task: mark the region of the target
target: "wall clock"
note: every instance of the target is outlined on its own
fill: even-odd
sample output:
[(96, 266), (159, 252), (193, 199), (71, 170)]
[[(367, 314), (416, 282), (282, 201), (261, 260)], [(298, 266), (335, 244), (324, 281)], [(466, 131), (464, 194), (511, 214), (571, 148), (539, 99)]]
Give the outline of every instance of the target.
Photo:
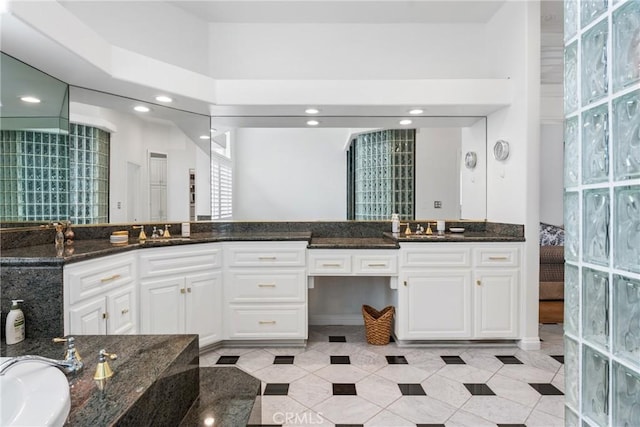
[(495, 159), (501, 161), (506, 160), (509, 156), (509, 144), (507, 141), (503, 140), (498, 140), (495, 144), (493, 148), (494, 155)]
[(474, 152), (470, 151), (466, 153), (465, 158), (465, 166), (470, 169), (476, 168), (475, 167), (477, 163), (477, 154)]

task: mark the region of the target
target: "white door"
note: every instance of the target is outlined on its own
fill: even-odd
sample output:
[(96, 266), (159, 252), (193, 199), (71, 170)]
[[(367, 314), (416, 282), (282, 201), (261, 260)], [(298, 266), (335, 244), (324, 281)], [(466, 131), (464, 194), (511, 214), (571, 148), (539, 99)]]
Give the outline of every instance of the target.
[(471, 322), (471, 293), (470, 274), (469, 270), (453, 271), (435, 271), (426, 272), (406, 273), (399, 286), (398, 329), (398, 338), (403, 340), (422, 339), (470, 338), (472, 333)]
[(136, 333), (135, 308), (135, 292), (134, 287), (130, 286), (108, 296), (107, 300), (109, 308), (108, 325), (108, 334), (132, 334)]
[(105, 335), (107, 331), (106, 326), (107, 307), (106, 306), (105, 297), (99, 297), (94, 300), (87, 302), (74, 305), (69, 311), (70, 329), (67, 334), (88, 335)]
[(163, 221), (167, 219), (167, 154), (149, 152), (149, 176), (150, 212), (151, 221)]
[(518, 274), (517, 270), (497, 269), (495, 270), (476, 270), (475, 274), (474, 295), (474, 310), (475, 314), (474, 325), (474, 336), (480, 338), (517, 338), (518, 330)]
[(144, 334), (182, 334), (185, 330), (185, 297), (186, 291), (184, 278), (179, 278), (157, 279), (146, 281), (141, 284), (140, 293), (141, 302), (140, 307), (140, 332)]
[(221, 340), (222, 330), (222, 272), (209, 272), (201, 274), (186, 276), (186, 333), (195, 334), (199, 334), (199, 343), (200, 347), (208, 345)]
[(141, 202), (140, 191), (142, 183), (140, 179), (140, 165), (131, 162), (127, 162), (127, 181), (126, 192), (127, 196), (126, 209), (126, 214), (127, 222), (134, 223), (143, 220), (140, 214), (141, 210)]

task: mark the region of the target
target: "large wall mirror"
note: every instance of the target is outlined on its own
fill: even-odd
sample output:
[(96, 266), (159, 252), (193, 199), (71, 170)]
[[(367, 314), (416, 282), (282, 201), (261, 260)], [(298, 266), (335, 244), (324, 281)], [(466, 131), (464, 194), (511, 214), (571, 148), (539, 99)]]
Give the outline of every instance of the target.
[[(161, 105), (68, 85), (2, 53), (2, 100), (0, 128), (2, 135), (0, 198), (2, 202), (0, 221), (3, 227), (34, 224), (69, 219), (76, 223), (176, 222), (211, 218), (211, 144), (231, 154), (233, 170), (233, 219), (249, 221), (339, 221), (347, 219), (347, 150), (355, 135), (387, 129), (408, 128), (397, 125), (400, 118), (384, 114), (327, 116), (320, 117), (318, 126), (307, 126), (308, 116), (290, 116), (279, 110), (272, 110), (273, 114), (239, 114), (239, 108), (215, 108), (212, 117)], [(415, 167), (415, 219), (465, 219), (482, 220), (486, 218), (486, 119), (482, 117), (412, 117), (416, 140)], [(40, 94), (41, 102), (30, 105), (19, 99), (30, 94)], [(466, 153), (473, 153), (476, 162), (472, 168), (465, 164)], [(29, 210), (31, 202), (45, 207), (42, 211)]]

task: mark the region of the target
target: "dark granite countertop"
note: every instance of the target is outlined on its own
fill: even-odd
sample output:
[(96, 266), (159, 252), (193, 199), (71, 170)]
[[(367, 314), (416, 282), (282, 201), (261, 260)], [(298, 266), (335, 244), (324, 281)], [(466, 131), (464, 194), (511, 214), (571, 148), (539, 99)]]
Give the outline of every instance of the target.
[[(204, 419), (213, 418), (216, 426), (238, 426), (247, 424), (260, 387), (260, 380), (234, 367), (199, 367), (198, 335), (108, 335), (104, 336), (75, 336), (78, 353), (82, 356), (85, 366), (81, 373), (68, 375), (71, 397), (71, 409), (65, 425), (80, 426), (105, 426), (109, 425), (130, 426), (150, 425), (159, 426), (185, 426), (208, 425)], [(55, 359), (62, 359), (65, 351), (65, 344), (53, 344), (50, 339), (28, 339), (20, 343), (9, 346), (3, 343), (1, 349), (1, 356), (12, 357), (28, 354), (34, 354)], [(118, 355), (117, 359), (109, 362), (114, 373), (101, 391), (93, 379), (99, 350), (103, 348)]]
[(516, 236), (489, 232), (485, 231), (481, 232), (465, 232), (463, 233), (453, 233), (447, 232), (443, 235), (438, 235), (435, 233), (430, 235), (422, 234), (418, 235), (414, 234), (408, 236), (404, 234), (390, 233), (385, 232), (384, 235), (399, 243), (414, 242), (427, 242), (431, 243), (444, 242), (450, 243), (451, 242), (524, 242), (525, 240), (523, 236)]
[[(184, 415), (198, 396), (198, 335), (120, 335), (94, 336), (76, 336), (76, 347), (85, 364), (83, 371), (68, 376), (71, 396), (71, 408), (66, 424), (77, 426), (132, 425), (148, 425), (147, 421), (154, 417), (165, 416), (170, 419), (173, 415), (149, 406), (154, 398), (163, 394), (156, 386), (159, 380), (172, 397), (171, 406), (177, 405)], [(49, 339), (29, 339), (9, 347), (3, 343), (1, 348), (3, 356), (11, 357), (28, 354), (33, 354), (56, 359), (62, 359), (66, 349), (65, 344), (55, 344)], [(97, 364), (99, 349), (118, 354), (118, 359), (109, 362), (114, 373), (101, 392), (93, 378)], [(144, 413), (152, 408), (157, 413)], [(170, 410), (179, 413), (175, 406)], [(170, 406), (161, 401), (161, 406)], [(165, 421), (156, 425), (166, 425)]]
[(307, 248), (314, 249), (397, 249), (400, 247), (397, 241), (390, 237), (382, 236), (384, 237), (312, 237), (310, 242)]

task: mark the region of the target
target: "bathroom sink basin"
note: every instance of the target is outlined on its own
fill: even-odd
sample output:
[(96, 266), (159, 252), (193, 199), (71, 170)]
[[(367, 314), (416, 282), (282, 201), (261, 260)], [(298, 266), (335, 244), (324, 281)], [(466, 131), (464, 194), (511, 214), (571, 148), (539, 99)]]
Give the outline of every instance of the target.
[[(57, 368), (37, 361), (27, 361), (12, 366), (0, 379), (0, 393), (1, 399), (0, 426), (63, 426), (70, 410), (70, 393), (68, 380), (64, 373)], [(0, 363), (10, 359), (2, 356)]]

